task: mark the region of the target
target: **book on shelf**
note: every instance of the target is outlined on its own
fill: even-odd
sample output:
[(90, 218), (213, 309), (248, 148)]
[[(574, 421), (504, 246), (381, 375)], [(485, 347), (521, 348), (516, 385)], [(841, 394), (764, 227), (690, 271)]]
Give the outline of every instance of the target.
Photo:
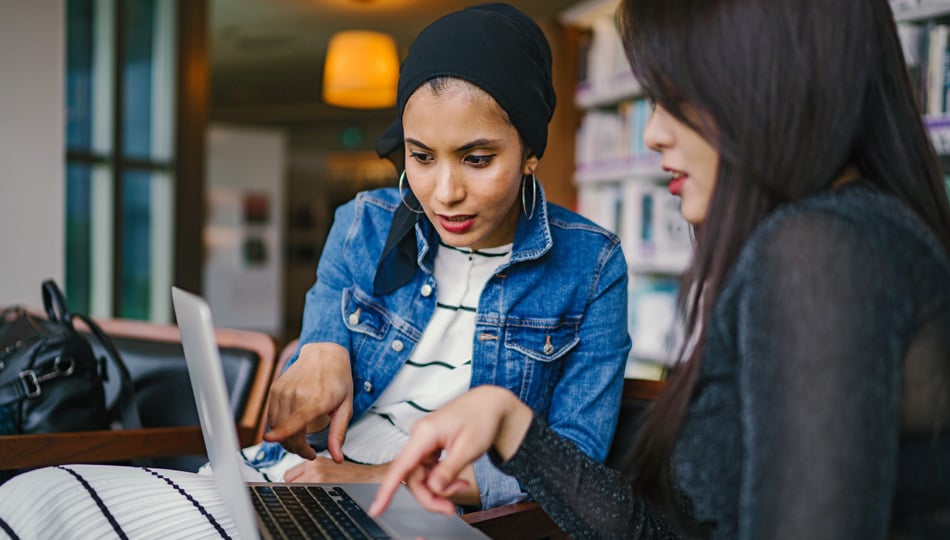
[(628, 328), (632, 343), (631, 357), (655, 364), (668, 365), (673, 362), (676, 342), (675, 333), (676, 309), (676, 300), (679, 281), (676, 277), (636, 276), (630, 282), (628, 309)]
[(580, 34), (578, 46), (577, 92), (575, 96), (576, 103), (582, 108), (595, 107), (604, 104), (609, 104), (625, 97), (640, 94), (639, 85), (632, 74), (613, 14), (613, 10), (596, 16), (585, 30)]
[(895, 16), (898, 20), (913, 19), (921, 20), (936, 16), (944, 15), (950, 12), (950, 2), (947, 0), (890, 0), (890, 5)]
[(947, 51), (949, 26), (938, 24), (931, 27), (928, 33), (928, 56), (926, 86), (927, 106), (926, 113), (932, 115), (941, 114), (947, 110), (946, 90), (948, 80), (947, 76), (948, 58)]
[(586, 83), (589, 79), (589, 62), (592, 37), (592, 33), (589, 29), (579, 33), (577, 42), (576, 79), (581, 84)]
[(594, 21), (591, 27), (591, 38), (590, 45), (587, 51), (587, 80), (593, 88), (606, 87), (619, 74), (629, 73), (630, 69), (614, 18), (610, 16), (603, 16)]
[(576, 134), (575, 159), (578, 170), (593, 165), (614, 162), (634, 162), (641, 157), (657, 154), (647, 147), (643, 138), (643, 133), (652, 112), (648, 101), (641, 99), (628, 99), (618, 102), (612, 109), (593, 109), (585, 113)]
[(900, 23), (897, 28), (910, 77), (917, 91), (918, 102), (925, 115), (942, 115), (948, 112), (948, 91), (950, 91), (950, 25), (933, 23), (924, 24), (908, 23)]
[(577, 204), (577, 212), (615, 234), (621, 229), (619, 224), (624, 211), (619, 193), (620, 186), (616, 183), (599, 183), (588, 186), (578, 191)]
[(579, 165), (591, 163), (608, 161), (622, 157), (627, 153), (627, 146), (624, 142), (628, 140), (629, 127), (626, 123), (628, 117), (624, 114), (620, 114), (619, 110), (610, 111), (592, 110), (585, 113), (577, 132), (576, 152), (575, 159)]
[(665, 186), (657, 185), (650, 181), (626, 181), (621, 188), (622, 202), (619, 207), (621, 212), (618, 232), (629, 267), (636, 272), (677, 275), (685, 270), (693, 251), (690, 228), (680, 213), (680, 199), (670, 194)]

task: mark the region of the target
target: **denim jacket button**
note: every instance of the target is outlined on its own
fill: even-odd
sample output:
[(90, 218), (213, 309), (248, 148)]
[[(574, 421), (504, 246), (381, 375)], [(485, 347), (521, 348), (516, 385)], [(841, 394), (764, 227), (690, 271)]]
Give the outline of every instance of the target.
[(554, 352), (554, 348), (552, 344), (551, 343), (547, 343), (543, 348), (543, 350), (544, 354), (549, 355), (553, 353)]
[(367, 380), (368, 381), (364, 381), (363, 388), (366, 393), (372, 393), (373, 389), (373, 386), (371, 382)]
[(421, 295), (424, 297), (429, 297), (432, 293), (432, 286), (428, 284), (424, 284), (421, 288)]
[(396, 352), (400, 352), (404, 349), (404, 345), (402, 341), (400, 340), (394, 340), (391, 345), (391, 348)]
[(352, 325), (357, 325), (359, 322), (359, 314), (354, 312), (355, 313), (350, 314), (348, 318), (349, 323)]

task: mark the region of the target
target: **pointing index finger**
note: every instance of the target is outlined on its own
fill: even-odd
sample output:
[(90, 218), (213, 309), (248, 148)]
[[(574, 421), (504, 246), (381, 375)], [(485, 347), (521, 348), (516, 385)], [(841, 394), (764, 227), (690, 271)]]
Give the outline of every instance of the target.
[(391, 463), (385, 476), (379, 487), (369, 511), (370, 515), (377, 516), (384, 512), (401, 482), (407, 478), (411, 471), (421, 466), (428, 457), (441, 449), (436, 439), (411, 438), (396, 459)]

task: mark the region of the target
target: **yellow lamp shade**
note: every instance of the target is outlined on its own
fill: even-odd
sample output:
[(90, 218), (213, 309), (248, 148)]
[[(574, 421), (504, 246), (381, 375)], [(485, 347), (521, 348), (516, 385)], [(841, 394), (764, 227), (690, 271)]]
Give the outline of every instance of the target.
[(396, 44), (393, 38), (385, 33), (361, 30), (349, 30), (336, 33), (330, 39), (324, 67), (323, 86), (323, 99), (328, 104), (341, 107), (370, 109), (391, 107), (395, 105), (399, 66)]

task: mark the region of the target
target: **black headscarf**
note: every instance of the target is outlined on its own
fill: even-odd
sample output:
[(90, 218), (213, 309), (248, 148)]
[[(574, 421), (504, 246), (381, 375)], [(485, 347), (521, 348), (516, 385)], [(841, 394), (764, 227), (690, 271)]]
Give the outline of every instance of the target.
[(444, 16), (423, 29), (411, 46), (401, 66), (397, 93), (396, 118), (391, 125), (375, 142), (378, 156), (388, 158), (403, 147), (402, 115), (407, 101), (419, 86), (428, 80), (442, 76), (451, 76), (471, 82), (491, 95), (508, 114), (513, 124), (534, 155), (541, 159), (546, 146), (547, 128), (556, 104), (551, 72), (552, 58), (549, 44), (540, 28), (530, 17), (507, 3), (489, 3), (470, 7)]
[[(556, 104), (551, 72), (552, 59), (550, 47), (542, 31), (530, 17), (510, 5), (502, 3), (489, 3), (471, 7), (445, 15), (428, 26), (417, 36), (400, 68), (395, 120), (375, 142), (378, 156), (390, 159), (399, 168), (403, 161), (404, 147), (402, 116), (408, 98), (424, 83), (433, 78), (447, 76), (466, 80), (487, 92), (506, 112), (533, 155), (539, 158), (543, 156), (547, 140), (547, 128)], [(409, 282), (414, 274), (417, 249), (413, 230), (419, 216), (403, 205), (395, 213), (392, 226), (378, 264), (374, 284), (375, 294), (388, 294)], [(416, 199), (407, 191), (407, 202), (418, 208)]]

